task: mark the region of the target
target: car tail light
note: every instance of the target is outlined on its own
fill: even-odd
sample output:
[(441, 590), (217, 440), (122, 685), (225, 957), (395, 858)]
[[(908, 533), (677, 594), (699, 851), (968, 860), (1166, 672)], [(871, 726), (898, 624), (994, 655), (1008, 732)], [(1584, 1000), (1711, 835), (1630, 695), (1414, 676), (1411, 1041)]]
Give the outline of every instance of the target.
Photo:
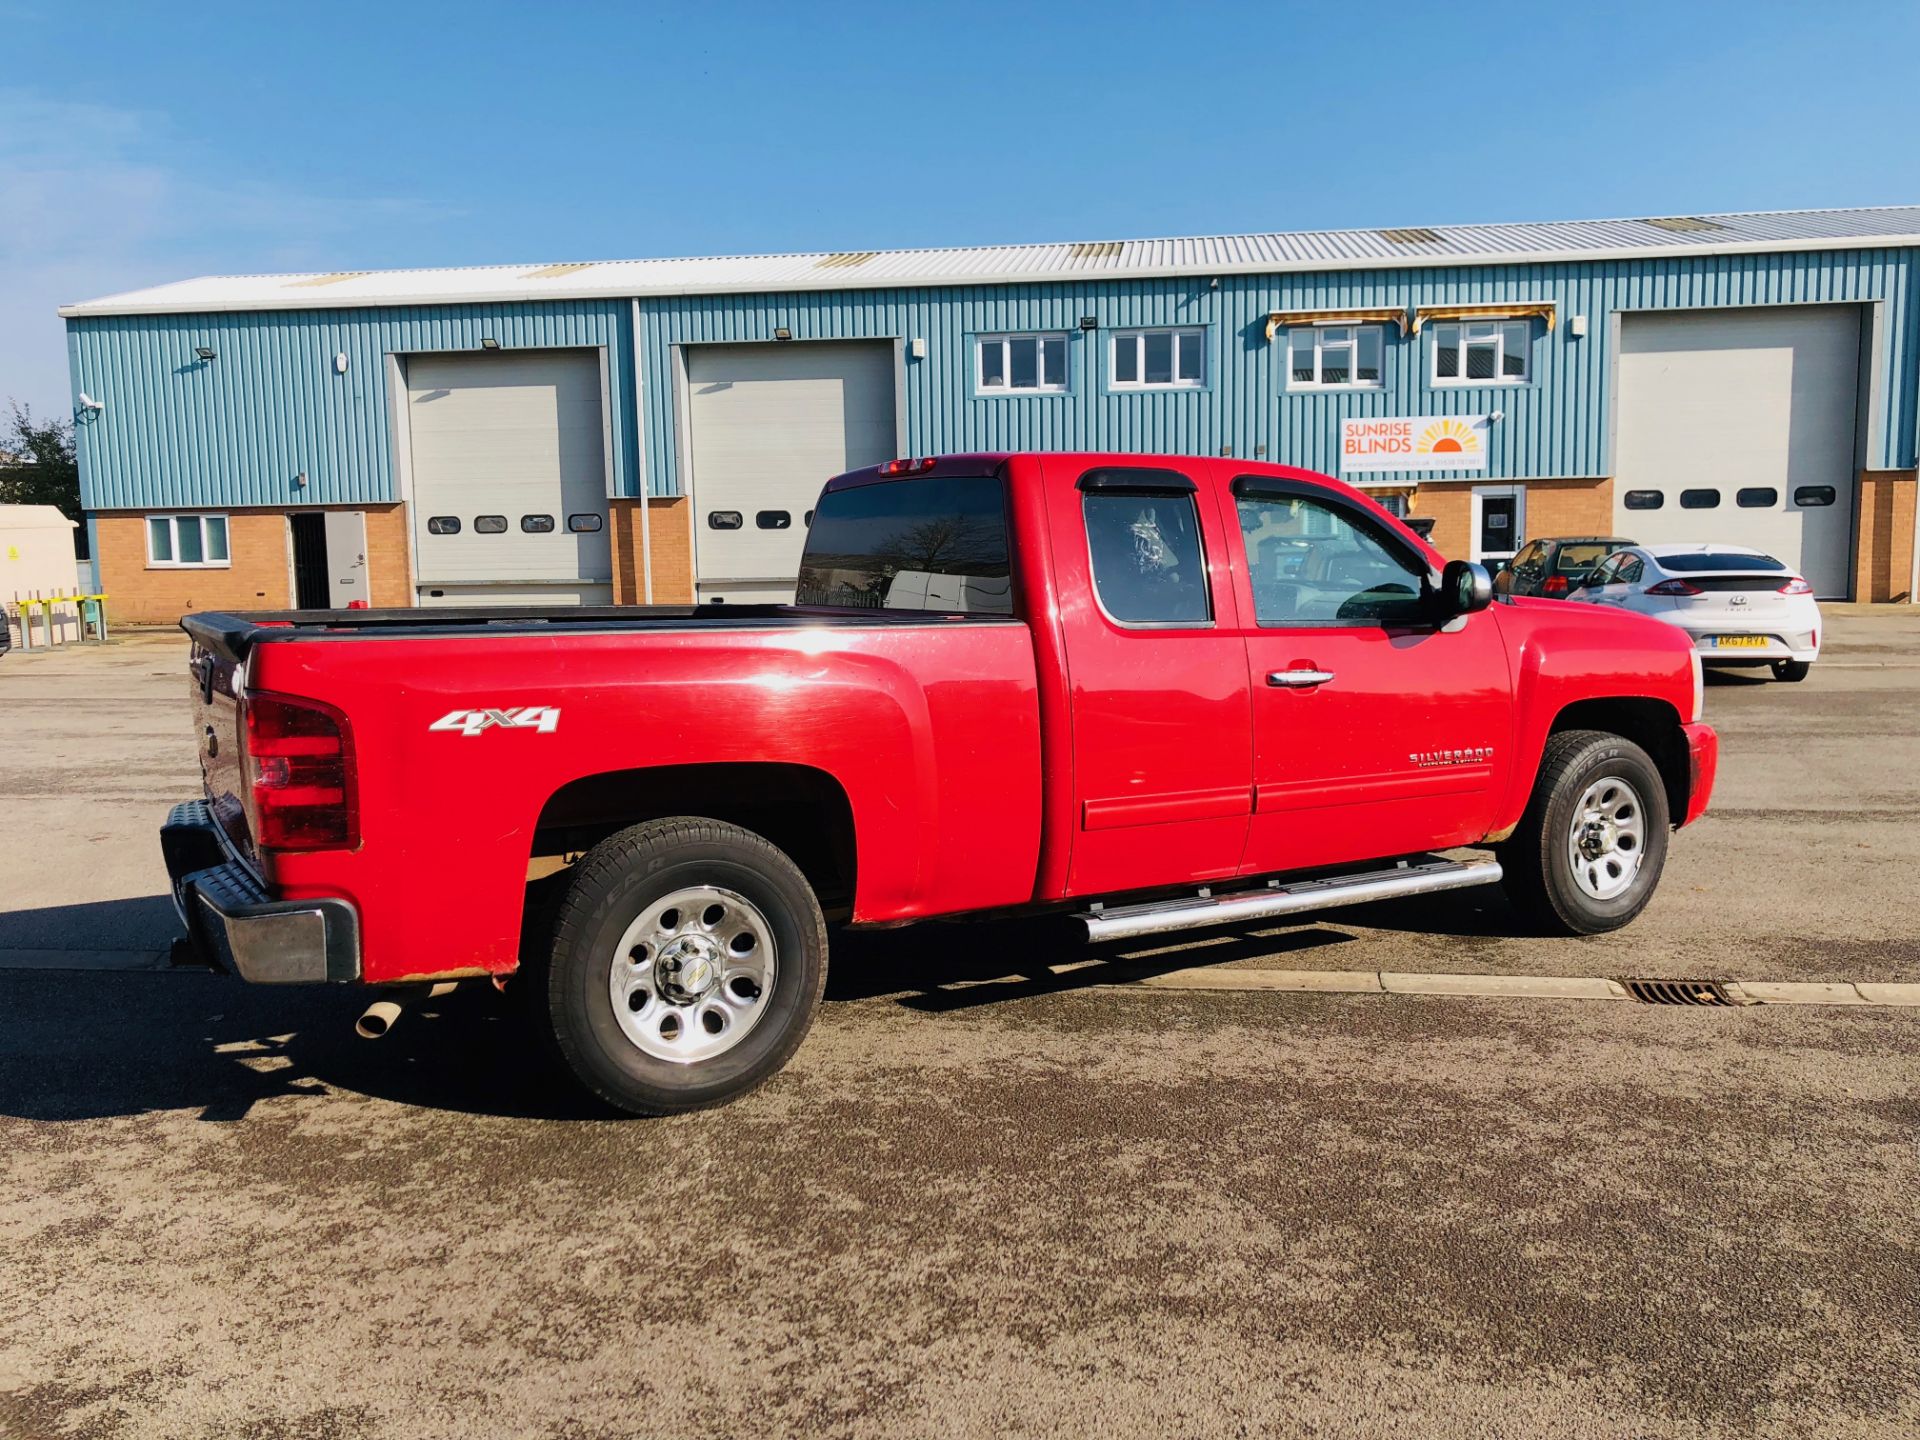
[(1546, 577), (1542, 587), (1542, 594), (1547, 595), (1565, 595), (1569, 590), (1569, 583), (1566, 577), (1558, 574)]
[(266, 850), (297, 851), (356, 848), (359, 842), (356, 777), (350, 727), (342, 712), (321, 702), (268, 693), (248, 693), (243, 704), (245, 750), (251, 824), (256, 845)]
[(1806, 595), (1812, 593), (1812, 587), (1804, 578), (1796, 576), (1783, 585), (1779, 587), (1778, 593), (1786, 595)]
[(1703, 593), (1699, 588), (1683, 580), (1669, 579), (1648, 587), (1646, 593), (1650, 595), (1673, 597), (1696, 596)]

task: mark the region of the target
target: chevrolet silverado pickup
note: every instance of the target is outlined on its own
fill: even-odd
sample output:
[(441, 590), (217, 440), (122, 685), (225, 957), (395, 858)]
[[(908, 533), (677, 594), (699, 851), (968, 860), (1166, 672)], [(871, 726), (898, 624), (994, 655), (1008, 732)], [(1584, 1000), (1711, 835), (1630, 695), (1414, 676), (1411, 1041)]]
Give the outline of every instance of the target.
[(1701, 667), (1683, 633), (1647, 618), (1525, 598), (1495, 602), (1485, 569), (1440, 554), (1360, 492), (1310, 471), (1229, 459), (1044, 453), (897, 460), (828, 481), (812, 516), (794, 605), (211, 613), (187, 617), (205, 795), (175, 807), (161, 836), (190, 949), (247, 981), (408, 987), (512, 974), (566, 1065), (603, 1101), (638, 1114), (722, 1103), (768, 1078), (801, 1044), (825, 983), (829, 919), (855, 926), (1057, 910), (1100, 941), (1498, 882), (1530, 924), (1570, 935), (1628, 924), (1653, 895), (1673, 831), (1703, 814), (1715, 774), (1717, 737), (1702, 721)]

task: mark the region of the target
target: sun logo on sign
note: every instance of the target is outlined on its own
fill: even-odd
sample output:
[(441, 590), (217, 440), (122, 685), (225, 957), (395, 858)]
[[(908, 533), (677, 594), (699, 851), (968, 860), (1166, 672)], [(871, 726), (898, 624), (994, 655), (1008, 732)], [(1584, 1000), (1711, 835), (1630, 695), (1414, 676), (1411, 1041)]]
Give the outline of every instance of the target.
[(1415, 454), (1468, 454), (1480, 450), (1480, 441), (1472, 426), (1458, 419), (1448, 418), (1433, 422), (1423, 429), (1415, 446)]

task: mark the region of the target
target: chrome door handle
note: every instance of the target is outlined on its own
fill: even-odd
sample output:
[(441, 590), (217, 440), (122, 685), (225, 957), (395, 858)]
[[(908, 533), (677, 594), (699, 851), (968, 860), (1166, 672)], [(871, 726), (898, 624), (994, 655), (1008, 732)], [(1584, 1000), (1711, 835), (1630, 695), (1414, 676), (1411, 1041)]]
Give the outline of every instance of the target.
[(1293, 669), (1268, 673), (1267, 681), (1270, 686), (1297, 688), (1314, 687), (1335, 679), (1334, 672), (1311, 669)]

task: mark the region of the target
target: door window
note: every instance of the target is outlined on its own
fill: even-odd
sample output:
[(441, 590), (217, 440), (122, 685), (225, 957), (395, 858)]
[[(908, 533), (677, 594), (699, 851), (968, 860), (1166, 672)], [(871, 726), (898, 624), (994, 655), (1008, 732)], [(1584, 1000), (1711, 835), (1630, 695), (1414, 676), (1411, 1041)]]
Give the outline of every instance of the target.
[(1239, 520), (1246, 547), (1259, 626), (1359, 623), (1411, 623), (1423, 618), (1424, 567), (1362, 523), (1350, 512), (1309, 497), (1242, 494), (1236, 499)]
[(1082, 499), (1095, 589), (1101, 606), (1110, 617), (1124, 626), (1206, 626), (1213, 619), (1196, 507), (1192, 493), (1089, 488)]
[(1498, 555), (1513, 553), (1519, 542), (1518, 529), (1519, 499), (1513, 495), (1486, 495), (1481, 497), (1480, 549), (1483, 554)]

